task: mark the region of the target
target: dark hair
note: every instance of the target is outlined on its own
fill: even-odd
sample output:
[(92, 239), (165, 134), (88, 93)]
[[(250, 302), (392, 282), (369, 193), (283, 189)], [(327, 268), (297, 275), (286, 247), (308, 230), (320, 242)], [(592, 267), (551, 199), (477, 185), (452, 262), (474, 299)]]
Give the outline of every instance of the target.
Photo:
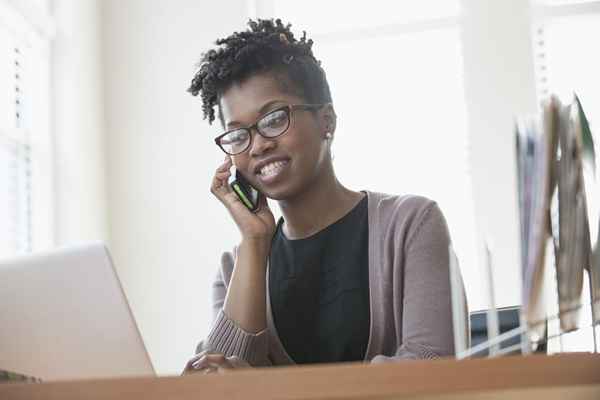
[(273, 73), (283, 90), (299, 96), (309, 103), (331, 103), (331, 95), (324, 71), (310, 49), (314, 41), (306, 38), (306, 31), (298, 41), (290, 30), (291, 24), (283, 25), (280, 19), (248, 20), (249, 29), (242, 32), (236, 32), (225, 38), (216, 40), (217, 48), (210, 50), (202, 55), (199, 67), (187, 91), (196, 96), (201, 92), (204, 116), (211, 124), (215, 118), (214, 106), (219, 107), (220, 95), (235, 83), (239, 83), (258, 73)]

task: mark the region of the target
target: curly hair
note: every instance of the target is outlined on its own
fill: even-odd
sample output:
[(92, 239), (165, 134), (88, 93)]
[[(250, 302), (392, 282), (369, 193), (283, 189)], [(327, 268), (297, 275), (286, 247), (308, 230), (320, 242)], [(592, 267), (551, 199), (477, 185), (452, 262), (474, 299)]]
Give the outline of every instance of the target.
[(219, 104), (220, 96), (234, 84), (240, 83), (254, 75), (262, 73), (272, 73), (284, 92), (299, 96), (309, 103), (328, 103), (332, 102), (329, 86), (320, 62), (314, 56), (312, 50), (313, 40), (306, 38), (306, 31), (298, 41), (290, 30), (291, 24), (284, 25), (280, 19), (259, 19), (255, 21), (251, 19), (248, 22), (249, 29), (242, 32), (236, 32), (225, 38), (216, 40), (217, 48), (203, 53), (194, 77), (188, 90), (194, 96), (201, 95), (204, 118), (211, 124), (215, 118), (215, 106), (217, 106), (221, 122), (223, 122)]

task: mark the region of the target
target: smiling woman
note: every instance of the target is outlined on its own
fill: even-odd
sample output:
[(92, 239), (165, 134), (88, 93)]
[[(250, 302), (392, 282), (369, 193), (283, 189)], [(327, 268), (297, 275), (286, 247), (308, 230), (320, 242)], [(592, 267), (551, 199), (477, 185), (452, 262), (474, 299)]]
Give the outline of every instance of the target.
[[(353, 190), (346, 187), (336, 177), (331, 155), (331, 144), (336, 132), (337, 118), (325, 73), (312, 51), (312, 42), (303, 35), (298, 41), (288, 26), (277, 20), (250, 20), (248, 29), (217, 41), (218, 47), (205, 53), (189, 90), (194, 95), (201, 94), (204, 115), (211, 124), (215, 119), (215, 108), (224, 132), (214, 140), (226, 155), (224, 162), (216, 168), (210, 191), (227, 208), (243, 239), (232, 251), (223, 254), (213, 287), (214, 322), (208, 336), (197, 346), (197, 353), (186, 366), (184, 373), (199, 371), (206, 373), (238, 367), (356, 361), (375, 362), (444, 357), (454, 355), (449, 274), (449, 234), (444, 216), (434, 201), (418, 195), (391, 195), (369, 190)], [(227, 183), (232, 165), (261, 194), (260, 209), (250, 212)], [(283, 216), (276, 222), (266, 199), (276, 200)], [(376, 174), (379, 166), (364, 165)]]

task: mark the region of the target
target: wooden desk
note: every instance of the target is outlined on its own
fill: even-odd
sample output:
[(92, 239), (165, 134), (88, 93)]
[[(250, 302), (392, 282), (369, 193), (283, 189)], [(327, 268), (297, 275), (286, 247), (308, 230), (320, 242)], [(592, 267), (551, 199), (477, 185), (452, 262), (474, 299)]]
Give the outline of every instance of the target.
[(135, 378), (31, 384), (0, 384), (0, 400), (22, 399), (66, 400), (77, 399), (167, 399), (172, 400), (203, 399), (251, 399), (331, 399), (487, 399), (542, 399), (546, 400), (563, 399), (573, 400), (586, 399), (600, 400), (600, 354), (566, 354), (551, 356), (510, 357), (495, 359), (416, 361), (380, 365), (346, 364), (327, 366), (265, 368), (239, 371), (215, 375), (194, 375), (183, 377)]

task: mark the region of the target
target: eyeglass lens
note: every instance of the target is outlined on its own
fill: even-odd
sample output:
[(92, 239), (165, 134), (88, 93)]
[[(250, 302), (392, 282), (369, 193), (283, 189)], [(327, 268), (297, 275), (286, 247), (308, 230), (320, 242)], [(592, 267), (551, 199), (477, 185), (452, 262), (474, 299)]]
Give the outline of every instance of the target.
[[(282, 134), (288, 129), (290, 121), (287, 109), (280, 109), (272, 112), (266, 115), (259, 120), (256, 125), (258, 132), (263, 136), (269, 138), (273, 138)], [(250, 143), (251, 138), (250, 131), (246, 128), (240, 128), (229, 132), (224, 136), (220, 138), (220, 144), (224, 151), (232, 155), (240, 153), (246, 150)]]

